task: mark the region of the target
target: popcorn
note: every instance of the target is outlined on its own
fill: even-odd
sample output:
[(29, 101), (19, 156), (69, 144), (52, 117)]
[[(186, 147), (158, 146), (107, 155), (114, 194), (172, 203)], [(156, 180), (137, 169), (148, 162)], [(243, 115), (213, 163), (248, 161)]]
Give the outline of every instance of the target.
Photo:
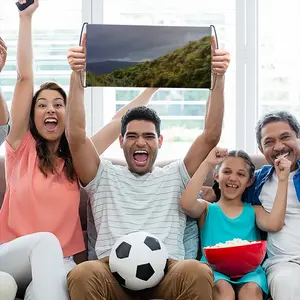
[(204, 247), (206, 248), (210, 248), (215, 247), (213, 248), (229, 247), (243, 245), (251, 244), (256, 242), (257, 241), (249, 242), (248, 240), (244, 240), (237, 238), (232, 239), (234, 240), (227, 241), (224, 243), (217, 243), (216, 245), (212, 246)]

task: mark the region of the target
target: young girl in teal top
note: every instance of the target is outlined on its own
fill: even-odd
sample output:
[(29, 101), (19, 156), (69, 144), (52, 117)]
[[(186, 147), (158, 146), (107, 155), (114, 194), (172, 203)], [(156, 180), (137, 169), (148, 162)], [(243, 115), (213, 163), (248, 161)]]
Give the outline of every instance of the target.
[[(275, 232), (281, 230), (284, 223), (286, 208), (288, 180), (291, 164), (289, 160), (282, 156), (277, 158), (275, 162), (275, 167), (278, 178), (278, 185), (276, 197), (271, 213), (267, 213), (261, 206), (253, 206), (242, 202), (242, 195), (246, 188), (253, 183), (255, 167), (248, 154), (243, 151), (232, 151), (228, 153), (226, 149), (214, 148), (206, 159), (200, 166), (192, 178), (183, 194), (180, 202), (181, 206), (188, 215), (199, 220), (200, 232), (202, 251), (202, 261), (207, 261), (203, 253), (203, 247), (212, 246), (237, 238), (250, 241), (260, 240), (260, 235), (257, 228), (267, 232)], [(236, 294), (239, 300), (244, 300), (248, 299), (255, 300), (263, 299), (263, 292), (268, 295), (268, 287), (265, 273), (260, 265), (255, 271), (249, 273), (238, 279), (231, 279), (227, 276), (218, 272), (214, 271), (215, 281), (215, 285), (213, 291), (213, 300), (236, 300)], [(208, 174), (215, 167), (214, 174), (215, 183), (214, 188), (218, 201), (215, 203), (209, 203), (204, 200), (197, 199), (203, 184)]]

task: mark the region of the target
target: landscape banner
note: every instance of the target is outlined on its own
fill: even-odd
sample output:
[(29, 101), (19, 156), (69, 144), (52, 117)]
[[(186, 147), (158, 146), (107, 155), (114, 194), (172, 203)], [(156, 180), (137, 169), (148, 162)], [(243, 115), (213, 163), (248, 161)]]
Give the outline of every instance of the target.
[(117, 25), (97, 24), (87, 24), (86, 31), (86, 53), (87, 57), (86, 72), (86, 86), (95, 87), (95, 86), (108, 87), (134, 87), (143, 88), (148, 87), (171, 88), (198, 88), (209, 89), (211, 86), (211, 43), (212, 27), (168, 26)]

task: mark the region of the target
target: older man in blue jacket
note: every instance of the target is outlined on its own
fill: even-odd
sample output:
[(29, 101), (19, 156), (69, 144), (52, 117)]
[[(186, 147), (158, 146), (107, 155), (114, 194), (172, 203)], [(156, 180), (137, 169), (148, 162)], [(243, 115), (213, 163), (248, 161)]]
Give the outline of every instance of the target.
[[(300, 226), (300, 125), (296, 118), (290, 113), (282, 111), (267, 114), (261, 118), (257, 124), (256, 131), (257, 142), (260, 150), (265, 157), (269, 164), (256, 171), (254, 184), (247, 189), (244, 195), (244, 201), (255, 205), (263, 205), (264, 209), (269, 212), (271, 211), (277, 190), (277, 177), (274, 171), (274, 162), (276, 158), (281, 155), (285, 155), (292, 163), (289, 179), (287, 209), (286, 212), (285, 225), (281, 231), (276, 233), (270, 232), (267, 236), (268, 245), (267, 250), (267, 258), (264, 264), (267, 274), (269, 287), (273, 300), (300, 300), (300, 236), (299, 232)], [(186, 258), (196, 258), (199, 246), (199, 238), (197, 224), (194, 220), (189, 219), (187, 223), (185, 238)], [(212, 202), (216, 200), (212, 198), (209, 199), (203, 198)]]
[(276, 193), (278, 179), (274, 170), (274, 162), (277, 157), (284, 154), (292, 163), (288, 186), (288, 192), (286, 216), (284, 226), (281, 231), (276, 233), (270, 232), (267, 236), (267, 258), (264, 264), (267, 274), (269, 287), (273, 300), (295, 300), (300, 299), (300, 236), (299, 232), (300, 224), (300, 125), (296, 118), (290, 113), (282, 111), (265, 114), (257, 124), (256, 131), (257, 142), (260, 150), (270, 165), (267, 165), (256, 171), (254, 184), (248, 189), (245, 195), (244, 201), (257, 205), (262, 205), (266, 211), (270, 212), (272, 208)]

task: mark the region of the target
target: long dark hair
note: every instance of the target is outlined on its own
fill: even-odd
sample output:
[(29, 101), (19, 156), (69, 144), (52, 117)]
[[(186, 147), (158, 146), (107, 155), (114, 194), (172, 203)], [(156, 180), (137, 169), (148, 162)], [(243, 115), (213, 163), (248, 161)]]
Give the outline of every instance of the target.
[[(228, 153), (229, 158), (230, 157), (238, 157), (242, 158), (246, 162), (249, 167), (249, 179), (250, 181), (253, 177), (255, 172), (255, 166), (252, 160), (248, 154), (245, 151), (241, 150), (233, 150)], [(214, 191), (216, 197), (216, 201), (218, 201), (221, 197), (221, 191), (219, 187), (219, 183), (215, 180), (212, 187)], [(218, 172), (222, 164), (222, 163), (218, 165), (217, 165), (215, 169), (215, 172)]]
[[(29, 124), (29, 128), (32, 135), (36, 141), (36, 149), (39, 160), (39, 168), (46, 178), (49, 171), (53, 174), (56, 172), (55, 164), (55, 160), (49, 149), (48, 145), (48, 141), (41, 136), (38, 131), (35, 124), (34, 119), (34, 110), (36, 102), (40, 93), (44, 90), (51, 90), (59, 92), (63, 98), (65, 104), (66, 106), (67, 96), (64, 90), (57, 84), (53, 82), (46, 82), (40, 86), (40, 89), (34, 94), (31, 107)], [(72, 159), (67, 139), (64, 132), (61, 137), (56, 155), (61, 158), (65, 161), (64, 166), (64, 171), (66, 176), (70, 182), (73, 182), (75, 178), (75, 172), (73, 166)]]

